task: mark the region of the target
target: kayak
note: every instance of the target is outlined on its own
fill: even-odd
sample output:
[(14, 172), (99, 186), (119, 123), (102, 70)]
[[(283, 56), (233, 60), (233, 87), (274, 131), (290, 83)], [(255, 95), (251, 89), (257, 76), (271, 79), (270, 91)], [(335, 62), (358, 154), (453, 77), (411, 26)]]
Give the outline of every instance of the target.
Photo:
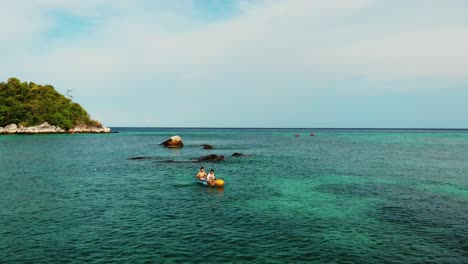
[(193, 179), (194, 183), (205, 186), (216, 187), (223, 187), (224, 185), (224, 180), (220, 179), (215, 179), (215, 184), (213, 185), (208, 184), (208, 182), (206, 181), (201, 180), (197, 179)]

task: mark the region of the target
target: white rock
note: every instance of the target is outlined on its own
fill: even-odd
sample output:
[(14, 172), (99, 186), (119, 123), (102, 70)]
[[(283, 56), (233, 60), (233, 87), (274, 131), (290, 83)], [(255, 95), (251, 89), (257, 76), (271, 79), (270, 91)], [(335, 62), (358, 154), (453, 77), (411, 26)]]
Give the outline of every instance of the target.
[(176, 135), (169, 138), (169, 139), (161, 143), (160, 145), (163, 145), (168, 148), (182, 148), (184, 146), (182, 140), (180, 136)]
[(56, 129), (55, 126), (51, 126), (48, 122), (45, 122), (36, 127), (38, 131), (37, 133), (56, 133)]
[(3, 129), (7, 132), (5, 133), (13, 134), (17, 132), (17, 125), (15, 124), (9, 124), (11, 125), (8, 125)]
[(75, 133), (110, 133), (110, 128), (108, 128), (104, 126), (100, 127), (96, 127), (92, 126), (90, 127), (83, 125), (79, 125), (69, 130), (71, 131), (68, 132)]
[(35, 127), (29, 127), (27, 130), (28, 133), (38, 133), (39, 132), (38, 128), (34, 126)]

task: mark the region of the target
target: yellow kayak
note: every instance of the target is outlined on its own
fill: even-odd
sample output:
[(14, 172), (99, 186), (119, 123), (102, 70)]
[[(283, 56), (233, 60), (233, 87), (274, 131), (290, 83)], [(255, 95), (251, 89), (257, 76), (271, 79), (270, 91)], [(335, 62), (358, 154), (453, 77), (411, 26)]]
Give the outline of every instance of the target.
[(224, 186), (224, 180), (220, 179), (216, 179), (215, 178), (214, 185), (211, 184), (206, 181), (201, 180), (197, 179), (194, 179), (194, 183), (195, 183), (205, 186), (222, 187)]

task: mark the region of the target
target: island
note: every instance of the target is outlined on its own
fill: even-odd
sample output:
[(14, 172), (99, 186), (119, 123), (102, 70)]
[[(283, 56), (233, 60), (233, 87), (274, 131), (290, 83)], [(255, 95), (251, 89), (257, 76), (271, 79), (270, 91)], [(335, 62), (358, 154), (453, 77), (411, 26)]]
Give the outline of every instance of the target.
[(0, 82), (0, 134), (40, 134), (63, 133), (111, 133), (110, 128), (104, 126), (99, 122), (92, 119), (85, 109), (77, 103), (73, 102), (70, 96), (65, 96), (56, 91), (54, 87), (50, 85), (39, 85), (32, 82), (22, 82), (16, 78), (11, 78), (6, 82)]

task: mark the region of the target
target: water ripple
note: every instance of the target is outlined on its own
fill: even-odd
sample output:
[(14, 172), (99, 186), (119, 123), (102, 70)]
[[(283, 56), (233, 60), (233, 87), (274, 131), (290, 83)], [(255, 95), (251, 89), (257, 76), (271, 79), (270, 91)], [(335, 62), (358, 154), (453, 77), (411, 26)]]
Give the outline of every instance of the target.
[[(369, 132), (358, 133), (328, 132), (312, 138), (306, 137), (294, 138), (289, 131), (179, 131), (191, 147), (178, 150), (168, 150), (155, 145), (167, 138), (167, 130), (153, 130), (142, 133), (120, 133), (103, 137), (99, 135), (25, 137), (9, 137), (0, 144), (0, 194), (0, 259), (6, 263), (230, 263), (468, 263), (468, 257), (468, 183), (467, 179), (468, 137), (456, 134), (429, 134)], [(215, 169), (217, 174), (226, 180), (225, 189), (207, 188), (191, 184), (191, 180), (200, 164), (160, 162), (166, 160), (187, 160), (204, 155), (206, 151), (198, 147), (199, 142), (216, 145), (216, 153), (228, 156), (233, 152), (241, 151), (250, 155), (241, 159), (231, 158), (220, 164), (201, 164)], [(150, 159), (128, 160), (130, 157), (151, 157)]]

